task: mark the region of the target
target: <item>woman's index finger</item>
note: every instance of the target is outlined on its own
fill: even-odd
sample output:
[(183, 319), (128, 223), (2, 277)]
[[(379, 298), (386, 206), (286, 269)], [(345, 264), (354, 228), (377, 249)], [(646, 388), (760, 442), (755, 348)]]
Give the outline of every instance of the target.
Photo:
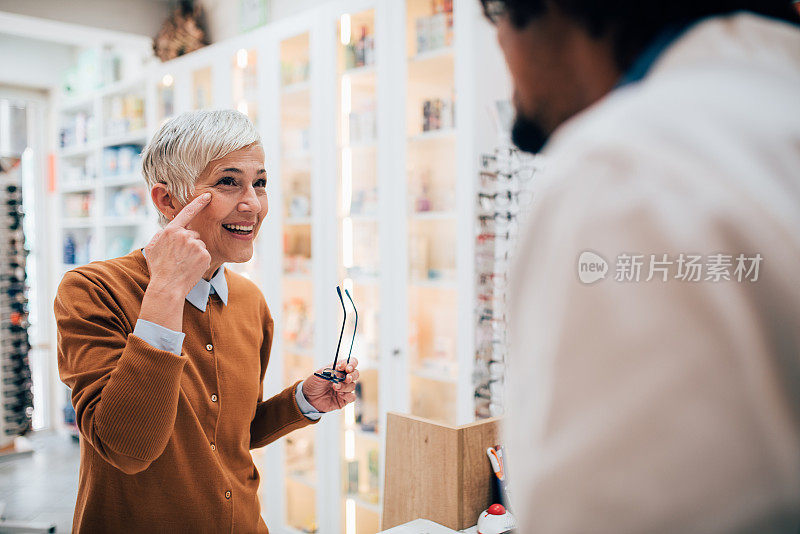
[(211, 193), (206, 193), (199, 196), (186, 205), (174, 218), (167, 226), (173, 226), (186, 227), (198, 213), (204, 209), (208, 204), (211, 198)]

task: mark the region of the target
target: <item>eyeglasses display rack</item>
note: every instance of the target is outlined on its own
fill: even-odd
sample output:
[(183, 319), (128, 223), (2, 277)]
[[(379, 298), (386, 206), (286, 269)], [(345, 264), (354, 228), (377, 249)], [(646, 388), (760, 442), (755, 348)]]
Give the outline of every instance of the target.
[(511, 263), (518, 239), (520, 218), (531, 205), (532, 195), (530, 187), (539, 164), (539, 160), (510, 146), (499, 146), (490, 154), (482, 155), (477, 189), (476, 260), (476, 348), (473, 372), (473, 382), (475, 390), (475, 417), (482, 418), (499, 416), (505, 413), (504, 385), (507, 374), (506, 364), (508, 351), (507, 315), (508, 280)]
[(0, 239), (3, 243), (0, 261), (0, 450), (12, 444), (14, 439), (31, 429), (33, 405), (31, 370), (28, 359), (30, 348), (27, 329), (28, 323), (28, 310), (26, 292), (26, 250), (23, 230), (22, 189), (19, 177), (20, 163), (19, 158), (1, 158), (0, 163), (0, 201), (5, 210), (3, 223), (0, 227)]

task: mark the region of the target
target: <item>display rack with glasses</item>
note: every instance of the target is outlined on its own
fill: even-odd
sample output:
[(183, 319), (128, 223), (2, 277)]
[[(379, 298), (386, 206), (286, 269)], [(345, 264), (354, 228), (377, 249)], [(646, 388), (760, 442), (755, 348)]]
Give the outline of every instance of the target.
[(535, 173), (541, 167), (541, 161), (508, 145), (496, 147), (492, 153), (482, 155), (476, 199), (477, 212), (476, 237), (476, 321), (475, 358), (473, 376), (475, 403), (475, 417), (480, 418), (499, 416), (505, 413), (506, 406), (504, 398), (508, 348), (507, 315), (508, 284), (511, 262), (515, 252), (518, 239), (520, 217), (530, 208), (532, 201), (531, 187)]
[(0, 204), (3, 208), (3, 222), (0, 226), (0, 240), (3, 244), (0, 264), (0, 449), (8, 450), (14, 439), (30, 429), (33, 411), (32, 378), (28, 357), (30, 346), (28, 335), (28, 317), (25, 236), (23, 232), (22, 189), (19, 158), (2, 157), (0, 161)]

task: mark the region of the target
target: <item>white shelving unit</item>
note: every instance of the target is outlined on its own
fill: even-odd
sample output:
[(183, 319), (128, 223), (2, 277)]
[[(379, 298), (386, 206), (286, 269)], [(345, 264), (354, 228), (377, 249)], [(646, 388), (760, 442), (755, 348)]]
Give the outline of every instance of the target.
[[(59, 239), (63, 271), (88, 262), (122, 255), (147, 243), (156, 218), (141, 173), (138, 154), (147, 141), (146, 110), (149, 105), (145, 93), (146, 76), (142, 74), (137, 78), (114, 83), (85, 95), (65, 98), (56, 102), (58, 128), (73, 129), (72, 140), (56, 151), (56, 189), (60, 235)], [(75, 254), (67, 251), (67, 241)]]
[[(163, 64), (153, 65), (138, 78), (60, 104), (59, 117), (92, 112), (97, 131), (103, 133), (108, 99), (117, 94), (142, 94), (146, 122), (129, 136), (97, 137), (58, 152), (59, 164), (101, 157), (108, 143), (144, 142), (167, 116), (200, 107), (241, 109), (255, 120), (265, 148), (270, 212), (263, 224), (252, 262), (231, 267), (259, 283), (275, 320), (275, 335), (264, 395), (272, 395), (316, 369), (331, 365), (341, 322), (336, 285), (343, 283), (352, 293), (359, 311), (359, 333), (352, 353), (362, 362), (362, 396), (357, 407), (325, 415), (320, 423), (253, 453), (265, 482), (261, 490), (263, 514), (271, 532), (372, 533), (378, 530), (382, 499), (385, 417), (388, 411), (413, 413), (459, 424), (473, 420), (472, 362), (474, 353), (474, 190), (480, 153), (494, 146), (495, 136), (486, 107), (507, 94), (496, 82), (506, 74), (492, 30), (482, 17), (476, 0), (453, 0), (452, 40), (433, 49), (418, 50), (417, 19), (435, 16), (446, 23), (445, 3), (428, 0), (337, 0)], [(137, 183), (139, 172), (69, 183), (59, 180), (58, 193), (62, 208), (69, 195), (94, 194), (94, 210), (85, 218), (60, 217), (62, 231), (94, 236), (90, 259), (104, 258), (109, 239), (126, 232), (141, 232), (134, 246), (147, 241), (155, 220), (147, 198), (148, 214), (141, 219), (108, 215), (108, 192)], [(424, 101), (450, 100), (453, 120), (423, 125)]]

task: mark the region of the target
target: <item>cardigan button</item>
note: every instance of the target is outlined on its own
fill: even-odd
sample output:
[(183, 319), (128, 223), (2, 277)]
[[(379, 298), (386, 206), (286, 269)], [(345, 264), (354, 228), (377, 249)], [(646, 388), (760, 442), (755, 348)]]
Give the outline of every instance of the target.
[(231, 495), (231, 491), (226, 491), (225, 496), (226, 499), (230, 499)]
[(212, 394), (211, 397), (211, 401), (213, 402), (217, 402), (217, 398), (218, 399), (216, 394)]
[(211, 344), (207, 344), (206, 347), (207, 351), (212, 351), (213, 347), (213, 345)]
[(211, 443), (211, 450), (214, 451), (216, 450), (215, 444), (213, 443)]

